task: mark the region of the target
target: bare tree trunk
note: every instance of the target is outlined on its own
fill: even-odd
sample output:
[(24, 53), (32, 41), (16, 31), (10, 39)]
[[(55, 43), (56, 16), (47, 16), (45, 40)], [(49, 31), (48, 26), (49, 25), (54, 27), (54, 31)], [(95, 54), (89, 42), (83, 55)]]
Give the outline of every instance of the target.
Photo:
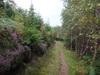
[(72, 40), (72, 28), (71, 31), (71, 51), (72, 49), (72, 43), (73, 45)]
[(75, 50), (77, 53), (77, 38), (75, 38)]
[(91, 65), (93, 65), (93, 63), (96, 57), (97, 51), (97, 41), (95, 41), (94, 51), (92, 60)]

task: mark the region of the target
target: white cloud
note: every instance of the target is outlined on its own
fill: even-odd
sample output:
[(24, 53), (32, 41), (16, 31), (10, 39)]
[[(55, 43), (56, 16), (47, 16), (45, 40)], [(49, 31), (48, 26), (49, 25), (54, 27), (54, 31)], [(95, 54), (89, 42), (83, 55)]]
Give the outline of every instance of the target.
[[(45, 22), (47, 22), (49, 18), (49, 22), (51, 26), (61, 25), (61, 20), (59, 19), (61, 19), (60, 15), (63, 8), (63, 2), (62, 4), (61, 0), (32, 0), (32, 2), (34, 7), (37, 12), (39, 12)], [(25, 9), (28, 9), (30, 7), (31, 1), (31, 0), (14, 0), (17, 4), (19, 6)]]

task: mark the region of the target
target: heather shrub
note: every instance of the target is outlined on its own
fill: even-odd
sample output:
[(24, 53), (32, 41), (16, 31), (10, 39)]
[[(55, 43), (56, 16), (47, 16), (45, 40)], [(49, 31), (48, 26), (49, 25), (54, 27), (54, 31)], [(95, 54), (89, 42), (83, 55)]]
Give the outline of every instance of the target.
[(1, 45), (0, 46), (5, 47), (10, 47), (11, 43), (10, 42), (12, 39), (9, 33), (10, 31), (9, 32), (7, 27), (0, 27), (0, 43)]
[(2, 73), (11, 69), (13, 69), (19, 65), (23, 63), (23, 61), (29, 59), (31, 57), (30, 53), (31, 55), (30, 51), (31, 52), (29, 47), (28, 46), (24, 46), (20, 44), (17, 44), (17, 46), (15, 50), (10, 49), (6, 49), (5, 48), (4, 53), (0, 53), (0, 73)]
[(27, 45), (23, 45), (22, 43), (22, 39), (19, 38), (22, 38), (19, 34), (17, 30), (17, 27), (15, 22), (9, 19), (0, 19), (0, 73), (4, 73), (5, 71), (9, 71), (7, 70), (13, 69), (24, 62), (24, 61), (28, 61), (26, 60), (30, 59), (31, 55), (31, 51), (30, 49)]
[(36, 47), (34, 51), (35, 54), (39, 56), (42, 56), (45, 52), (46, 54), (47, 49), (47, 45), (43, 43), (39, 43)]

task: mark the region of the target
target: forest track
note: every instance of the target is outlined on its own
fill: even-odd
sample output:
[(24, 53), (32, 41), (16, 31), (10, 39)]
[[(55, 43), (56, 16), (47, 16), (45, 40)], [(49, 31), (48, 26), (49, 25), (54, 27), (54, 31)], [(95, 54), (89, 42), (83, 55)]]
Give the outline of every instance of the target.
[(60, 53), (61, 65), (60, 75), (68, 75), (68, 67), (67, 67), (65, 58), (64, 53), (59, 43), (58, 42), (56, 43), (60, 51)]

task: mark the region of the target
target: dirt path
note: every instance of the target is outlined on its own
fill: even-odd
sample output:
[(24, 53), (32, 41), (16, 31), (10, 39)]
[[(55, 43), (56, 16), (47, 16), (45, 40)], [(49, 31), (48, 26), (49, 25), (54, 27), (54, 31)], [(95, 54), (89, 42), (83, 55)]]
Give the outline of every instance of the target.
[(61, 68), (60, 72), (61, 70), (60, 75), (68, 75), (68, 66), (67, 68), (65, 57), (62, 49), (60, 45), (59, 44), (58, 42), (57, 45), (60, 51), (60, 55), (61, 63)]

